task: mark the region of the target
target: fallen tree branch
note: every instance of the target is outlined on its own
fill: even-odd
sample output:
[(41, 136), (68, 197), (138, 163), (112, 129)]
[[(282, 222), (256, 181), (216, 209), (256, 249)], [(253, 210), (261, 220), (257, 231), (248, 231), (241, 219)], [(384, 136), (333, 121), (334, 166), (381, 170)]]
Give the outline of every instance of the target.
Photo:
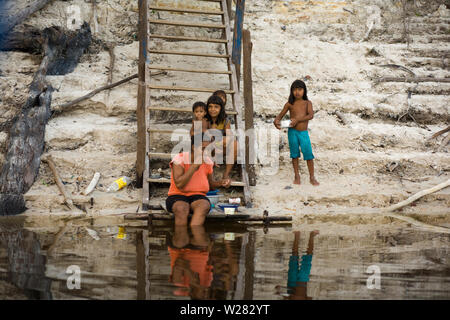
[(383, 82), (404, 82), (408, 83), (431, 82), (450, 83), (450, 78), (440, 78), (420, 77), (381, 77), (383, 78), (378, 78), (374, 80), (378, 83)]
[(392, 218), (404, 221), (416, 226), (424, 229), (428, 231), (450, 234), (450, 229), (443, 227), (436, 226), (424, 223), (410, 217), (408, 217), (393, 213), (389, 213), (391, 214), (385, 214), (385, 216), (392, 217)]
[(77, 104), (94, 96), (100, 92), (106, 90), (111, 89), (122, 84), (130, 81), (134, 79), (138, 78), (138, 74), (134, 74), (134, 75), (128, 77), (112, 84), (104, 86), (94, 90), (86, 95), (76, 99), (72, 101), (55, 107), (54, 111), (62, 111), (61, 109), (67, 108), (69, 107)]
[[(61, 112), (63, 110), (62, 109), (70, 107), (90, 98), (94, 96), (100, 92), (111, 89), (125, 83), (137, 78), (138, 78), (138, 73), (133, 75), (126, 78), (109, 85), (104, 86), (96, 89), (86, 95), (85, 95), (70, 102), (59, 105), (54, 107), (53, 111), (57, 112)], [(166, 72), (164, 71), (161, 71), (153, 73), (152, 72), (151, 76), (154, 76), (162, 74), (166, 74)]]
[(394, 211), (403, 207), (409, 204), (426, 195), (433, 193), (449, 186), (450, 184), (450, 179), (448, 179), (448, 180), (440, 184), (428, 189), (423, 190), (417, 193), (405, 200), (398, 203), (387, 208), (383, 209), (383, 212), (389, 212)]
[(395, 64), (386, 64), (384, 65), (380, 65), (380, 67), (384, 67), (395, 68), (400, 69), (409, 73), (414, 77), (416, 76), (414, 72), (407, 68), (403, 66)]
[(449, 131), (450, 131), (450, 126), (448, 126), (448, 127), (444, 129), (437, 132), (431, 136), (428, 140), (431, 140), (438, 137), (439, 136)]
[(42, 157), (42, 161), (46, 162), (49, 166), (54, 176), (55, 180), (56, 183), (60, 191), (64, 197), (66, 205), (68, 206), (70, 210), (79, 210), (74, 206), (73, 201), (70, 196), (67, 192), (58, 173), (54, 162), (51, 156), (52, 155), (49, 155), (45, 157)]

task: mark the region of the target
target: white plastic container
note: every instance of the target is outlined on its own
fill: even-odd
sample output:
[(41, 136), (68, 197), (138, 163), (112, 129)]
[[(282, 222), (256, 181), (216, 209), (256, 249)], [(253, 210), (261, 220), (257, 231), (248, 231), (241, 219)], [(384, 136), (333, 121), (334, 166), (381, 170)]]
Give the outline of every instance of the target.
[(225, 208), (224, 209), (224, 213), (227, 214), (231, 214), (229, 215), (235, 214), (235, 208), (231, 208), (227, 207)]
[(130, 184), (132, 180), (129, 177), (125, 176), (116, 180), (107, 188), (107, 192), (115, 192)]
[(291, 123), (291, 120), (282, 120), (281, 123), (281, 128), (289, 128)]

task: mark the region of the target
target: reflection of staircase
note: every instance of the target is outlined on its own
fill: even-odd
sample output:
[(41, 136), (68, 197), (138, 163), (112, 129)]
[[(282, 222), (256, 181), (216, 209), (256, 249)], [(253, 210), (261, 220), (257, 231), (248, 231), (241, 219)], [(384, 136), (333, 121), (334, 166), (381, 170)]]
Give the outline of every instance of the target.
[[(143, 38), (149, 41), (141, 41), (141, 50), (145, 50), (145, 94), (145, 98), (141, 98), (141, 104), (145, 105), (143, 114), (138, 114), (138, 118), (143, 115), (145, 123), (145, 153), (140, 154), (146, 158), (143, 170), (143, 209), (148, 209), (150, 194), (149, 183), (158, 184), (165, 184), (170, 183), (170, 179), (164, 178), (151, 179), (150, 161), (155, 160), (171, 161), (171, 154), (166, 152), (154, 152), (153, 139), (158, 134), (170, 134), (180, 126), (172, 124), (170, 128), (161, 129), (157, 127), (158, 122), (152, 115), (164, 113), (178, 113), (190, 116), (192, 103), (184, 102), (190, 99), (179, 99), (176, 104), (184, 103), (182, 107), (168, 103), (162, 105), (164, 99), (156, 95), (170, 90), (168, 95), (172, 95), (177, 92), (202, 93), (192, 101), (206, 101), (205, 94), (211, 94), (217, 90), (224, 90), (231, 99), (226, 99), (232, 103), (232, 110), (227, 110), (227, 115), (234, 117), (235, 128), (245, 130), (240, 108), (241, 104), (235, 65), (232, 62), (232, 35), (230, 29), (230, 16), (226, 0), (201, 0), (189, 1), (200, 5), (194, 7), (187, 8), (188, 1), (172, 3), (173, 7), (163, 6), (155, 0), (140, 0), (140, 19), (147, 21), (147, 30), (153, 30)], [(247, 170), (245, 164), (240, 164), (241, 181), (233, 181), (231, 186), (243, 188), (244, 199), (247, 206), (251, 205)], [(186, 73), (195, 74), (204, 74), (214, 77), (206, 86), (193, 85), (188, 86)], [(183, 28), (215, 30), (205, 34), (221, 32), (222, 37), (204, 36), (188, 36), (183, 32)], [(222, 69), (203, 67), (199, 70), (196, 65), (206, 65), (206, 59), (219, 59), (225, 62)], [(160, 82), (165, 80), (172, 83), (161, 85), (150, 77), (150, 70), (159, 70), (165, 72), (167, 80), (158, 78)], [(218, 46), (224, 46), (212, 54), (211, 48), (195, 51), (189, 48), (188, 44), (196, 43), (199, 48), (205, 44), (214, 44), (214, 49)], [(182, 43), (187, 45), (180, 50), (154, 49), (155, 46), (166, 46), (174, 43), (178, 45)], [(213, 82), (220, 76), (228, 77), (228, 89)], [(197, 64), (193, 67), (182, 61), (186, 57), (195, 57)], [(221, 23), (203, 23), (210, 17), (221, 16)], [(185, 19), (195, 16), (197, 20), (204, 19), (200, 22)], [(142, 144), (138, 143), (138, 149), (144, 148), (143, 137)], [(148, 5), (146, 12), (141, 11)], [(145, 25), (140, 22), (140, 29)], [(138, 164), (139, 155), (142, 150), (138, 150)], [(184, 85), (176, 84), (177, 80)], [(197, 9), (202, 7), (209, 7), (206, 9)], [(216, 9), (209, 8), (218, 5)]]

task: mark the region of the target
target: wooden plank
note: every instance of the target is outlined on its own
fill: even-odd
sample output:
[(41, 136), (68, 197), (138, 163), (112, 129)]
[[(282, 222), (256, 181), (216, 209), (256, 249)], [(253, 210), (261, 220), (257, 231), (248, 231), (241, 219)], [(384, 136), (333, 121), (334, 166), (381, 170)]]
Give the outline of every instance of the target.
[[(153, 183), (169, 183), (170, 185), (170, 179), (164, 178), (156, 179), (148, 178), (148, 182)], [(245, 185), (242, 182), (238, 181), (232, 181), (231, 186), (236, 187), (242, 187)]]
[(158, 20), (150, 19), (149, 22), (155, 24), (169, 25), (176, 26), (196, 27), (203, 28), (210, 28), (225, 29), (225, 25), (209, 24), (192, 23), (186, 22), (174, 21), (170, 21)]
[(160, 6), (150, 6), (149, 8), (150, 10), (161, 11), (174, 12), (185, 13), (196, 14), (215, 15), (221, 15), (225, 12), (221, 11), (214, 10), (209, 10), (189, 9), (179, 8), (159, 7)]
[[(278, 221), (292, 221), (292, 216), (277, 216), (265, 217), (261, 215), (257, 215), (241, 213), (238, 212), (234, 214), (212, 213), (208, 214), (205, 218), (209, 221), (238, 221), (265, 221), (269, 222)], [(169, 220), (169, 221), (174, 219), (174, 215), (171, 213), (165, 212), (167, 213), (152, 213), (152, 220)], [(144, 214), (127, 214), (123, 219), (130, 220), (147, 220), (148, 216)], [(243, 207), (241, 210), (245, 210)]]
[(148, 231), (144, 230), (138, 230), (136, 233), (136, 268), (137, 274), (136, 278), (137, 286), (137, 300), (150, 300), (150, 287), (149, 276), (150, 272), (149, 259), (149, 252)]
[(155, 50), (151, 49), (150, 48), (149, 53), (158, 54), (178, 55), (193, 56), (204, 57), (221, 58), (225, 58), (225, 59), (229, 57), (228, 55), (212, 54), (197, 52), (174, 51), (166, 50)]
[[(233, 105), (237, 112), (236, 119), (236, 127), (239, 129), (243, 129), (244, 127), (240, 109), (241, 108), (241, 104), (239, 91), (239, 87), (237, 83), (237, 79), (235, 66), (231, 60), (230, 56), (227, 61), (229, 70), (232, 71), (232, 75), (230, 77), (230, 81), (232, 88), (236, 93), (232, 95)], [(242, 178), (244, 189), (244, 199), (247, 206), (250, 207), (252, 206), (251, 201), (251, 193), (250, 195), (248, 176), (246, 169), (245, 158), (245, 154), (242, 160), (241, 158), (241, 166)], [(231, 34), (229, 17), (228, 12), (222, 16), (223, 23), (226, 27), (225, 30), (226, 38), (228, 41), (226, 49), (229, 55), (232, 51)], [(227, 5), (226, 0), (221, 0), (221, 10), (227, 10)]]
[[(201, 92), (208, 92), (212, 93), (216, 91), (218, 89), (206, 88), (195, 88), (179, 87), (163, 86), (149, 85), (147, 86), (151, 89), (165, 90), (182, 91)], [(234, 93), (234, 90), (225, 90), (224, 89), (225, 93), (230, 94)]]
[(255, 265), (255, 253), (256, 231), (249, 231), (247, 244), (246, 249), (245, 270), (245, 281), (244, 296), (244, 300), (253, 300), (254, 275)]
[(161, 66), (149, 66), (148, 68), (152, 70), (172, 71), (186, 72), (197, 73), (201, 73), (220, 74), (231, 74), (231, 72), (229, 71), (223, 70), (225, 71), (210, 70), (194, 69), (176, 68)]
[(147, 89), (145, 85), (147, 81), (146, 76), (146, 70), (145, 66), (147, 57), (148, 37), (147, 15), (148, 11), (147, 9), (148, 1), (146, 0), (139, 0), (139, 22), (138, 26), (139, 40), (139, 51), (138, 74), (139, 81), (138, 85), (137, 106), (136, 114), (137, 118), (137, 149), (136, 172), (136, 178), (138, 187), (142, 186), (144, 179), (145, 181), (144, 173), (145, 169), (146, 139), (147, 133), (146, 135), (145, 113), (147, 97), (146, 95)]
[(245, 9), (245, 0), (237, 0), (236, 5), (236, 11), (234, 28), (233, 35), (233, 43), (232, 56), (232, 60), (235, 65), (236, 71), (237, 81), (238, 87), (240, 84), (240, 73), (242, 45), (241, 46), (242, 40), (242, 32), (243, 24)]
[[(149, 127), (148, 132), (152, 133), (156, 133), (171, 134), (174, 132), (175, 132), (176, 129), (167, 130), (161, 129), (150, 129)], [(186, 130), (186, 134), (189, 134), (189, 132), (190, 131)]]
[(156, 38), (170, 40), (189, 41), (203, 42), (222, 43), (226, 43), (226, 40), (222, 39), (206, 38), (197, 38), (193, 37), (177, 36), (160, 35), (156, 35), (152, 34), (154, 35), (150, 35), (150, 38)]
[(161, 153), (149, 152), (147, 153), (150, 158), (157, 159), (170, 160), (172, 159), (172, 155), (171, 154)]
[[(251, 60), (252, 48), (251, 35), (249, 30), (243, 30), (243, 73), (244, 77), (243, 82), (244, 88), (244, 99), (245, 121), (245, 129), (246, 131), (254, 129), (254, 121), (253, 117), (254, 109), (253, 103), (252, 70), (252, 65)], [(250, 143), (254, 146), (255, 141), (249, 141), (249, 137), (246, 137), (246, 168), (249, 178), (249, 183), (252, 187), (256, 185), (256, 176), (255, 169), (256, 155), (253, 147), (252, 152), (253, 159), (250, 159)], [(254, 140), (257, 137), (253, 137)]]
[[(179, 112), (192, 113), (192, 108), (183, 108), (165, 107), (149, 107), (148, 109), (152, 111), (166, 111)], [(227, 115), (233, 115), (237, 114), (237, 112), (229, 110), (227, 110), (225, 111)]]

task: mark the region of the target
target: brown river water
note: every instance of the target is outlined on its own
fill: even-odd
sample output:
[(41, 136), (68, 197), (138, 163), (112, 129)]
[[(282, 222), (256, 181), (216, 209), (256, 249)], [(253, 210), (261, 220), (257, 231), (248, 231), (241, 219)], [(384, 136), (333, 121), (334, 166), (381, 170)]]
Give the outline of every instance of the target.
[(47, 223), (30, 223), (20, 218), (0, 218), (0, 299), (134, 299), (167, 300), (216, 299), (220, 300), (347, 299), (450, 299), (450, 235), (418, 230), (404, 224), (346, 225), (331, 222), (300, 225), (273, 225), (266, 229), (259, 225), (208, 223), (205, 227), (189, 228), (164, 224), (148, 229), (144, 222), (125, 223), (115, 219), (100, 221), (93, 219), (76, 222), (69, 219), (55, 219)]

